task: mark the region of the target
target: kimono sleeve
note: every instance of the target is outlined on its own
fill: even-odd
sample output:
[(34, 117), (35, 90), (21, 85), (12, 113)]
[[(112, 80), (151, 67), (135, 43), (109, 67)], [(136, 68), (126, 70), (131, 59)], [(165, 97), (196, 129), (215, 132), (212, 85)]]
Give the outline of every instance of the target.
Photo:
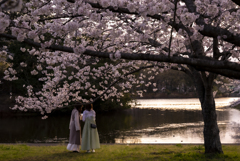
[(75, 124), (76, 131), (79, 131), (80, 129), (79, 117), (79, 113), (77, 112), (75, 112), (74, 120)]
[(69, 129), (71, 129), (71, 127), (72, 115), (70, 118), (69, 125)]
[(82, 121), (84, 121), (85, 123), (86, 115), (86, 111), (84, 111), (83, 114)]

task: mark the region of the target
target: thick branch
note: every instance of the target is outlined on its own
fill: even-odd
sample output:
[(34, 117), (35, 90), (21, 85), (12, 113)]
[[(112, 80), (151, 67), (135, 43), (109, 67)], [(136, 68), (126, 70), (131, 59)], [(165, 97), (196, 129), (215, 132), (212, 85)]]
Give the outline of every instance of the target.
[(197, 70), (202, 71), (206, 71), (222, 75), (223, 76), (224, 76), (234, 79), (240, 79), (240, 73), (236, 71), (232, 70), (225, 69), (221, 69), (202, 67), (201, 68), (197, 67), (196, 68)]
[[(58, 45), (50, 45), (52, 46), (45, 48), (48, 49), (60, 51), (66, 52), (73, 53), (73, 48), (69, 47), (62, 46)], [(22, 41), (29, 45), (36, 48), (41, 48), (41, 44), (33, 41), (29, 39), (24, 39), (24, 41)], [(18, 39), (14, 36), (7, 34), (5, 34), (1, 33), (0, 35), (0, 39), (1, 37), (14, 40), (16, 40)]]
[[(194, 66), (205, 69), (206, 68), (211, 69), (209, 68), (216, 69), (228, 69), (236, 72), (240, 72), (240, 64), (226, 61), (219, 61), (211, 59), (208, 59), (192, 58), (174, 57), (169, 57), (165, 55), (154, 55), (144, 54), (138, 53), (140, 54), (130, 53), (121, 53), (121, 58), (131, 60), (146, 60), (151, 61), (164, 62), (180, 64), (184, 64)], [(82, 54), (86, 55), (99, 57), (108, 58), (111, 53), (101, 52), (99, 52), (87, 50)]]
[(197, 21), (197, 24), (200, 25), (204, 25), (204, 29), (201, 31), (199, 31), (202, 35), (210, 37), (217, 38), (218, 36), (222, 36), (224, 35), (227, 37), (222, 37), (223, 40), (236, 45), (236, 46), (240, 46), (240, 34), (234, 34), (227, 30), (228, 29), (223, 29), (219, 27), (215, 27), (208, 24), (203, 23), (203, 21), (199, 21), (201, 20)]
[[(220, 61), (205, 57), (203, 58), (186, 58), (178, 56), (169, 57), (163, 54), (158, 53), (162, 55), (154, 55), (138, 53), (121, 53), (121, 57), (122, 59), (135, 60), (143, 60), (159, 62), (165, 62), (179, 64), (183, 64), (190, 65), (196, 67), (198, 67), (199, 70), (202, 69), (207, 71), (214, 72), (214, 71), (219, 74), (223, 73), (226, 76), (232, 77), (238, 79), (239, 79), (239, 76), (237, 76), (237, 73), (240, 72), (240, 64), (232, 62), (224, 61)], [(90, 50), (87, 50), (82, 54), (97, 57), (105, 58), (109, 58), (111, 53), (94, 51)], [(52, 45), (46, 48), (47, 49), (61, 51), (66, 52), (73, 53), (73, 48), (69, 47), (62, 46), (56, 45)], [(33, 41), (29, 39), (25, 39), (24, 42), (32, 46), (37, 48), (41, 48), (41, 44)], [(0, 37), (2, 37), (16, 40), (17, 38), (11, 35), (5, 34), (0, 34)], [(230, 71), (228, 72), (222, 72), (224, 68), (224, 71)]]
[[(236, 45), (236, 46), (240, 46), (240, 34), (234, 34), (227, 30), (220, 27), (219, 26), (215, 27), (210, 24), (206, 24), (204, 21), (203, 17), (199, 16), (201, 17), (196, 20), (197, 25), (204, 26), (203, 30), (199, 31), (202, 35), (210, 37), (217, 38), (218, 36), (222, 36), (224, 35), (226, 36), (222, 37), (223, 40)], [(184, 0), (185, 3), (189, 11), (189, 12), (196, 13), (196, 7), (193, 0)]]
[(0, 2), (0, 6), (8, 1), (9, 0), (3, 0)]

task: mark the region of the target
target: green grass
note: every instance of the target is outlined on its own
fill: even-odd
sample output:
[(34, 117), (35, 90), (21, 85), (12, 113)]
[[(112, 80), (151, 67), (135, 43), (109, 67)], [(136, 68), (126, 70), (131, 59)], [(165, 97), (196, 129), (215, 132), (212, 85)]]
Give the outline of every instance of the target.
[(102, 160), (107, 161), (129, 161), (133, 160), (142, 161), (151, 161), (155, 160), (160, 161), (236, 161), (240, 160), (240, 145), (223, 145), (224, 154), (212, 155), (208, 155), (204, 154), (204, 147), (201, 145), (183, 145), (179, 144), (173, 145), (113, 145), (101, 145), (101, 149), (97, 149), (95, 153), (87, 153), (84, 151), (77, 153), (70, 152), (66, 150), (66, 145), (48, 146), (30, 146), (21, 144), (9, 145), (4, 144), (0, 144), (0, 161), (85, 161), (89, 161), (93, 160), (100, 161)]

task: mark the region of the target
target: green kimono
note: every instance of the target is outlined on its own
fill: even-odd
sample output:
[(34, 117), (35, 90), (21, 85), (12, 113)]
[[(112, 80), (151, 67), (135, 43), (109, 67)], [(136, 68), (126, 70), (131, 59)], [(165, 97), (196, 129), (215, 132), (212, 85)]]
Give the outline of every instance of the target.
[(96, 124), (96, 123), (93, 116), (89, 117), (88, 116), (85, 120), (85, 122), (82, 134), (82, 139), (81, 150), (90, 150), (100, 148), (99, 136), (98, 133), (97, 128), (91, 128), (91, 124)]

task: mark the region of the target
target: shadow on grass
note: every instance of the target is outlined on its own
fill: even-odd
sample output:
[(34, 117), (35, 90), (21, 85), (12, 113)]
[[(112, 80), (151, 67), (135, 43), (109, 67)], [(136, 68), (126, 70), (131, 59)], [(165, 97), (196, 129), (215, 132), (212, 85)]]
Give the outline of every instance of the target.
[(162, 155), (171, 154), (175, 152), (173, 151), (164, 151), (160, 152), (155, 152), (149, 153), (152, 155)]

